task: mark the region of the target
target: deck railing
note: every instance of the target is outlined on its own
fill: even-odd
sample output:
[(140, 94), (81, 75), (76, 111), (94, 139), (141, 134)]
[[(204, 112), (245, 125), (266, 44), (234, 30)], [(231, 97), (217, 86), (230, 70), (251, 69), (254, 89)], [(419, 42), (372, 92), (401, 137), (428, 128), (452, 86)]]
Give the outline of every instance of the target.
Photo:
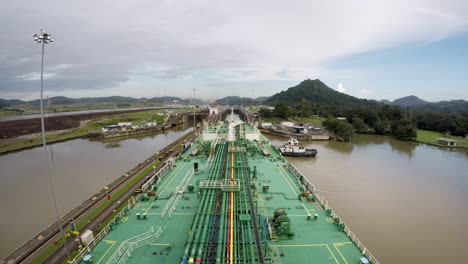
[(174, 162), (174, 161), (175, 160), (169, 159), (164, 166), (160, 169), (145, 183), (141, 186), (142, 191), (146, 191), (150, 186), (151, 185), (157, 185), (161, 180), (166, 173), (171, 169)]
[(188, 184), (193, 176), (195, 172), (193, 169), (186, 174), (182, 180), (180, 185), (176, 187), (175, 191), (172, 194), (161, 213), (161, 218), (164, 218), (167, 212), (169, 211), (169, 217), (172, 217), (172, 213), (174, 212), (175, 208), (181, 197), (182, 192), (187, 188)]
[[(125, 215), (125, 208), (124, 208), (103, 228), (85, 248), (81, 249), (78, 253), (72, 260), (68, 261), (68, 263), (75, 264), (80, 263), (83, 258), (94, 248), (111, 229), (111, 225), (116, 223), (117, 219), (119, 219)], [(129, 209), (140, 199), (141, 195), (142, 194), (139, 194), (128, 201), (128, 205), (127, 208)]]
[[(124, 208), (103, 228), (85, 248), (81, 249), (78, 253), (72, 260), (68, 261), (68, 263), (75, 264), (80, 263), (84, 256), (86, 256), (102, 239), (111, 229), (111, 225), (116, 223), (118, 219), (119, 219), (125, 215), (125, 208)], [(157, 177), (157, 181), (155, 183), (156, 176), (163, 176), (172, 168), (173, 160), (169, 160), (159, 171), (154, 174), (152, 178), (144, 184), (157, 184), (161, 181), (162, 177)], [(136, 196), (132, 197), (128, 200), (128, 204), (126, 207), (129, 211), (136, 202), (140, 200), (142, 193), (141, 193)]]
[(371, 263), (376, 264), (380, 264), (379, 262), (370, 252), (351, 230), (349, 226), (328, 206), (328, 201), (322, 196), (321, 196), (315, 192), (316, 188), (314, 184), (310, 183), (308, 179), (292, 164), (286, 161), (286, 167), (297, 180), (298, 183), (302, 185), (303, 188), (308, 190), (314, 195), (321, 205), (326, 210), (330, 209), (331, 217), (334, 219), (339, 219), (339, 224), (344, 224), (344, 231), (347, 235), (353, 242), (358, 248), (361, 251), (362, 255), (366, 257)]
[(240, 183), (239, 179), (229, 180), (231, 179), (223, 179), (221, 180), (201, 180), (199, 183), (199, 188), (202, 189), (217, 189), (225, 191), (239, 191), (240, 189)]
[(125, 263), (130, 258), (132, 253), (135, 249), (151, 242), (157, 240), (163, 231), (160, 226), (155, 232), (154, 227), (150, 227), (152, 228), (147, 232), (128, 239), (123, 242), (117, 249), (111, 257), (107, 262), (111, 264), (121, 264)]

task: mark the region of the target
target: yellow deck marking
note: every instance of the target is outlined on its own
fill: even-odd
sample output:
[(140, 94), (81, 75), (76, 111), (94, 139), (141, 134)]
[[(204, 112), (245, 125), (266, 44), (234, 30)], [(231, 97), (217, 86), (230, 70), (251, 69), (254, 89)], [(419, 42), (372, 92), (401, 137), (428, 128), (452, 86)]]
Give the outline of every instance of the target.
[(322, 246), (327, 246), (327, 244), (286, 244), (284, 245), (268, 245), (271, 247), (305, 247)]
[[(178, 167), (173, 171), (173, 176), (170, 181), (168, 180), (170, 182), (164, 181), (166, 182), (162, 183), (160, 189), (164, 189), (161, 193), (163, 193), (166, 189), (164, 188), (166, 187), (176, 178), (178, 171), (182, 169), (186, 163), (183, 163), (182, 165)], [(147, 209), (146, 209), (145, 213), (148, 214), (148, 212), (156, 201), (155, 199)], [(163, 188), (163, 183), (166, 186)], [(175, 191), (175, 188), (174, 189)]]
[(328, 245), (328, 243), (326, 246), (329, 251), (335, 260), (337, 264), (339, 264), (339, 263), (335, 256)]
[(125, 241), (121, 242), (117, 248), (114, 252), (106, 262), (106, 264), (108, 264), (114, 255), (116, 255), (120, 248), (123, 246), (124, 242)]
[(347, 260), (345, 258), (342, 254), (340, 250), (339, 250), (337, 246), (342, 246), (346, 244), (350, 244), (352, 242), (343, 242), (341, 243), (333, 243), (333, 245), (338, 252), (339, 254), (346, 264), (348, 264)]
[(335, 256), (328, 245), (329, 244), (291, 244), (289, 245), (270, 245), (270, 247), (308, 247), (321, 246), (325, 246), (327, 248), (331, 255), (334, 259), (337, 264), (339, 264), (339, 263)]
[[(287, 173), (285, 169), (281, 166), (279, 166), (280, 168), (280, 170), (287, 179), (287, 180), (291, 182), (294, 187), (297, 191), (299, 194), (300, 192), (300, 191), (294, 182), (295, 177), (294, 179), (291, 179), (291, 178)], [(297, 181), (296, 182), (297, 184)]]
[(176, 177), (178, 172), (187, 164), (189, 163), (183, 163), (182, 165), (176, 168), (173, 172), (173, 176), (169, 181), (169, 178), (167, 183), (167, 181), (162, 184), (164, 184), (166, 184), (164, 188), (163, 187), (162, 185), (161, 185), (160, 189), (164, 189), (172, 183), (172, 182)]
[(305, 205), (301, 202), (301, 204), (307, 213), (310, 214), (310, 212)]
[(342, 246), (348, 244), (352, 244), (352, 242), (335, 242), (337, 243), (332, 243), (337, 246)]
[(307, 217), (307, 215), (293, 215), (287, 214), (288, 217)]
[[(194, 212), (174, 212), (173, 215), (193, 215), (196, 213)], [(157, 212), (155, 213), (147, 213), (147, 215), (161, 215), (161, 212)]]
[(281, 175), (287, 183), (293, 192), (295, 196), (296, 195), (298, 194), (294, 189), (293, 187), (287, 179), (287, 176), (284, 175), (282, 170), (280, 169), (279, 171)]
[(97, 263), (98, 264), (100, 263), (110, 250), (114, 245), (115, 245), (116, 241), (110, 240), (102, 240), (105, 242), (109, 244), (111, 244), (111, 245), (105, 252), (102, 256)]

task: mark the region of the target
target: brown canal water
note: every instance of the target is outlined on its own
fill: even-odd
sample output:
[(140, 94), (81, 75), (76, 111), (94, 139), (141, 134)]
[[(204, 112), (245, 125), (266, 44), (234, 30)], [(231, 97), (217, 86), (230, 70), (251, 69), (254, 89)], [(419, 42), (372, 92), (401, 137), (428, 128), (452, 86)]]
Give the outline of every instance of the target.
[(50, 171), (45, 162), (44, 152), (42, 147), (32, 149), (0, 156), (0, 260), (12, 251), (56, 220), (52, 197), (50, 191), (48, 176), (51, 172), (61, 215), (63, 215), (80, 204), (108, 184), (112, 182), (133, 167), (189, 131), (189, 128), (181, 128), (164, 133), (155, 134), (138, 138), (98, 141), (91, 141), (87, 139), (78, 139), (51, 145), (54, 159)]
[[(318, 189), (319, 193), (325, 196), (330, 205), (381, 263), (467, 263), (468, 235), (468, 155), (458, 151), (450, 151), (431, 146), (404, 142), (387, 137), (358, 135), (353, 138), (352, 144), (333, 141), (323, 142), (301, 142), (306, 146), (318, 149), (317, 158), (288, 158)], [(287, 140), (283, 138), (268, 137), (273, 145), (279, 146)]]
[[(330, 205), (377, 258), (383, 263), (466, 263), (465, 253), (468, 242), (468, 156), (461, 152), (453, 152), (426, 145), (419, 145), (395, 140), (387, 137), (357, 135), (352, 143), (330, 142), (314, 142), (303, 144), (318, 149), (318, 157), (309, 159), (293, 158), (288, 159), (299, 168), (328, 200)], [(127, 139), (106, 143), (79, 139), (53, 145), (54, 162), (51, 170), (62, 214), (75, 207), (138, 163), (182, 135), (185, 131), (172, 131), (165, 134), (159, 134), (137, 139)], [(0, 259), (55, 220), (53, 205), (48, 184), (48, 169), (43, 164), (44, 157), (42, 147), (0, 156)], [(269, 137), (273, 145), (280, 145), (286, 139)]]

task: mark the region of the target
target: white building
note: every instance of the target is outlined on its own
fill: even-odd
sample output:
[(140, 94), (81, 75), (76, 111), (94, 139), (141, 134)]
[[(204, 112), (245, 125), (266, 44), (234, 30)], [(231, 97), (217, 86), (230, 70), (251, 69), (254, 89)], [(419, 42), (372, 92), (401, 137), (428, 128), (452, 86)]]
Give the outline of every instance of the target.
[(290, 127), (294, 126), (294, 123), (292, 122), (286, 121), (284, 121), (279, 124), (283, 127)]
[(209, 107), (210, 114), (214, 114), (215, 115), (219, 114), (218, 104), (214, 102), (210, 104)]
[(128, 127), (126, 126), (131, 127), (132, 126), (132, 122), (120, 122), (119, 121), (118, 126), (123, 127)]

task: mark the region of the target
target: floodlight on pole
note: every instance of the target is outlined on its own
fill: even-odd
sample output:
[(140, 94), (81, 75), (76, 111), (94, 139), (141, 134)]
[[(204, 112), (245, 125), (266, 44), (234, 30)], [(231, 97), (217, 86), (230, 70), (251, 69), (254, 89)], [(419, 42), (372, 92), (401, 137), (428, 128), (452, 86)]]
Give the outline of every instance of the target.
[[(47, 165), (49, 169), (49, 184), (51, 192), (52, 197), (54, 202), (54, 206), (56, 215), (56, 222), (59, 228), (61, 237), (62, 239), (65, 239), (65, 234), (60, 219), (60, 215), (57, 202), (54, 188), (52, 180), (52, 174), (50, 171), (50, 161), (48, 157), (47, 151), (44, 119), (43, 104), (43, 76), (44, 60), (44, 56), (45, 44), (55, 42), (51, 34), (45, 32), (41, 29), (40, 34), (33, 34), (34, 41), (42, 45), (41, 68), (40, 91), (40, 107), (41, 125), (42, 143), (44, 150), (44, 152), (47, 158)], [(64, 240), (64, 247), (66, 251), (68, 258), (71, 258), (69, 251), (66, 245), (66, 241)]]
[(193, 89), (193, 97), (192, 101), (193, 109), (193, 119), (194, 131), (196, 126), (195, 107), (195, 93), (196, 89), (194, 87)]

